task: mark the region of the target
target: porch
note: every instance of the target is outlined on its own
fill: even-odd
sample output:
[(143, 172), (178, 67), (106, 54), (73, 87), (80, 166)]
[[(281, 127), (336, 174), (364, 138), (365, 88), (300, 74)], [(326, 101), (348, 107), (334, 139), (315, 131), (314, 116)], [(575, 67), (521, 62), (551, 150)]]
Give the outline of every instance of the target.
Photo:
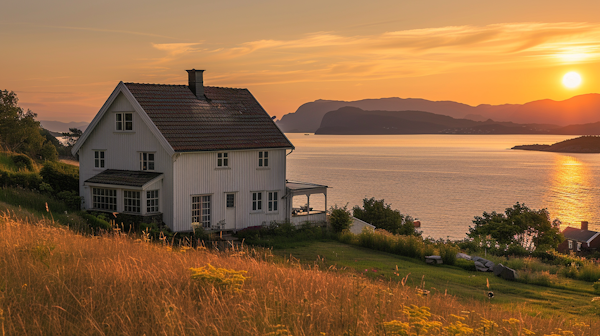
[[(286, 194), (288, 209), (287, 221), (296, 225), (302, 224), (307, 222), (312, 223), (326, 222), (327, 218), (327, 192), (328, 186), (304, 182), (290, 181), (286, 181)], [(311, 204), (311, 198), (314, 194), (313, 201)]]

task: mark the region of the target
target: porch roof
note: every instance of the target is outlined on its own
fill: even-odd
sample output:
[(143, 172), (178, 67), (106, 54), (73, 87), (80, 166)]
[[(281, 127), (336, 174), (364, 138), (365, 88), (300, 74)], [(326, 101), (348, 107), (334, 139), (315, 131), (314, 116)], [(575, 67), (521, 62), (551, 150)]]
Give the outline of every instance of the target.
[(108, 169), (107, 169), (85, 181), (86, 184), (98, 184), (122, 186), (135, 187), (142, 187), (148, 183), (163, 175), (163, 173), (158, 172), (138, 171)]
[(292, 191), (301, 191), (324, 188), (325, 189), (329, 188), (328, 186), (305, 182), (287, 181), (286, 182), (286, 188), (290, 189)]

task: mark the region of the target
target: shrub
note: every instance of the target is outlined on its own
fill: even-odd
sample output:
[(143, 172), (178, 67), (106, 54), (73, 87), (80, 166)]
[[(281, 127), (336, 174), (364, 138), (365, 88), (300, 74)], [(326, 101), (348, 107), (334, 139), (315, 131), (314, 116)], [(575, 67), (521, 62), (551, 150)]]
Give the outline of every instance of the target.
[(397, 210), (392, 209), (390, 204), (386, 204), (384, 200), (375, 200), (375, 198), (365, 199), (363, 201), (363, 209), (356, 205), (353, 209), (353, 216), (373, 225), (379, 229), (383, 229), (395, 234), (408, 235), (420, 235), (420, 233), (415, 230), (413, 221), (411, 217), (403, 215)]
[(80, 197), (78, 192), (74, 191), (62, 191), (56, 194), (56, 198), (63, 201), (69, 209), (76, 210), (80, 210), (81, 206), (82, 197)]
[(595, 282), (593, 285), (592, 285), (594, 289), (594, 292), (598, 294), (600, 294), (600, 281)]
[(459, 249), (455, 246), (450, 243), (439, 243), (438, 245), (439, 253), (441, 257), (444, 264), (451, 265), (455, 265), (457, 260), (456, 256), (459, 251)]
[(587, 263), (578, 269), (577, 279), (589, 282), (597, 282), (600, 278), (600, 267), (589, 263)]
[(93, 215), (87, 213), (82, 215), (83, 218), (87, 221), (90, 226), (91, 227), (97, 229), (109, 230), (111, 229), (111, 225), (105, 220), (97, 217)]
[(16, 172), (0, 171), (0, 185), (7, 187), (18, 187), (26, 189), (39, 189), (42, 179), (37, 173), (33, 172)]
[(18, 169), (25, 169), (31, 171), (35, 170), (34, 169), (34, 164), (32, 159), (28, 156), (24, 154), (12, 154), (11, 158), (15, 165)]
[(510, 244), (504, 253), (504, 255), (519, 256), (527, 256), (530, 254), (528, 250), (520, 244)]
[(351, 215), (348, 209), (347, 210), (347, 204), (343, 207), (339, 207), (336, 205), (330, 208), (329, 224), (334, 232), (341, 232), (345, 230), (349, 229), (352, 222)]
[(45, 182), (51, 185), (56, 192), (65, 191), (79, 191), (79, 171), (78, 167), (59, 162), (46, 162), (40, 172), (40, 174)]

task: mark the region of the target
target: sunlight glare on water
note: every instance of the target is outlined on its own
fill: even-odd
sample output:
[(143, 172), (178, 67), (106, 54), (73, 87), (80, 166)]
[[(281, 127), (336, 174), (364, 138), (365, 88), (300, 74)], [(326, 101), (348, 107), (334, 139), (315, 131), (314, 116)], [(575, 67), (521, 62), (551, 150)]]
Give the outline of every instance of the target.
[(510, 150), (514, 145), (531, 144), (551, 144), (574, 136), (537, 135), (321, 135), (286, 134), (296, 148), (287, 158), (287, 179), (329, 185), (328, 204), (342, 206), (348, 203), (349, 207), (361, 204), (363, 198), (385, 199), (392, 207), (421, 220), (424, 235), (439, 238), (463, 239), (474, 217), (486, 211), (502, 212), (518, 201), (533, 209), (548, 208), (552, 218), (559, 217), (564, 225), (578, 226), (581, 220), (589, 221), (591, 230), (600, 230), (599, 202), (600, 154), (568, 154)]

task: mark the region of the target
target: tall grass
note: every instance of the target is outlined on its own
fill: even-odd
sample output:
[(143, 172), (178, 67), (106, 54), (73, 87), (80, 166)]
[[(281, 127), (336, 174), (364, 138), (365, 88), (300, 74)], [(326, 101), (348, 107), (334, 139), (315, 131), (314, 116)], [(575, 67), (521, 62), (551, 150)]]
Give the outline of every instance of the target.
[[(267, 335), (389, 335), (398, 330), (418, 331), (424, 336), (423, 325), (433, 328), (438, 335), (458, 335), (485, 327), (486, 335), (524, 335), (527, 329), (539, 335), (550, 334), (559, 328), (581, 334), (592, 334), (600, 325), (597, 320), (586, 326), (561, 319), (545, 320), (524, 314), (499, 310), (491, 303), (474, 302), (464, 305), (449, 295), (420, 293), (401, 282), (373, 282), (359, 276), (331, 272), (314, 266), (309, 269), (275, 264), (252, 256), (261, 254), (254, 250), (239, 250), (228, 253), (217, 253), (166, 244), (148, 243), (144, 237), (130, 237), (116, 234), (93, 237), (80, 236), (66, 229), (9, 217), (5, 214), (0, 220), (0, 330), (3, 335)], [(220, 274), (239, 274), (237, 291), (218, 285)], [(193, 279), (201, 271), (207, 281)]]
[(393, 234), (383, 230), (378, 229), (376, 230), (363, 230), (360, 234), (355, 235), (347, 231), (338, 235), (338, 240), (344, 243), (365, 247), (370, 249), (382, 251), (412, 258), (422, 259), (426, 256), (435, 254), (435, 246), (430, 242), (426, 241), (422, 238), (417, 236), (409, 236)]

